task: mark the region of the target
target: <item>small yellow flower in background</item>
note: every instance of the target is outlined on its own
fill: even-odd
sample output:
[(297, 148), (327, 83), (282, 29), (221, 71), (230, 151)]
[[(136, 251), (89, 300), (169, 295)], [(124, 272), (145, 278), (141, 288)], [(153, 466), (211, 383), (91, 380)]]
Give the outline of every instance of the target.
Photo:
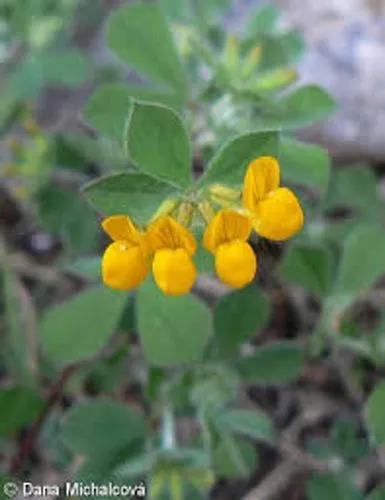
[(258, 234), (266, 238), (277, 241), (286, 240), (295, 234), (302, 228), (304, 221), (303, 211), (295, 194), (288, 188), (280, 187), (280, 168), (276, 159), (271, 157), (260, 157), (250, 163), (245, 176), (243, 194), (243, 205), (248, 211), (252, 219), (253, 227)]
[(147, 240), (152, 253), (154, 251), (154, 258), (152, 268), (155, 281), (159, 287), (165, 294), (172, 295), (181, 295), (189, 292), (195, 282), (196, 276), (196, 269), (192, 257), (196, 251), (196, 243), (195, 238), (191, 232), (170, 216), (162, 216), (150, 225), (147, 232)]
[(104, 283), (111, 288), (119, 290), (129, 290), (137, 287), (145, 278), (149, 271), (148, 256), (144, 234), (137, 229), (129, 217), (124, 215), (117, 215), (105, 219), (102, 223), (103, 230), (115, 241), (109, 245), (105, 251), (102, 261), (102, 275)]
[(252, 248), (247, 241), (250, 235), (252, 228), (251, 222), (249, 218), (233, 210), (227, 209), (222, 209), (216, 214), (207, 227), (204, 235), (203, 242), (206, 249), (215, 255), (215, 266), (217, 274), (223, 282), (235, 288), (240, 288), (251, 282), (255, 275), (257, 268), (257, 260)]

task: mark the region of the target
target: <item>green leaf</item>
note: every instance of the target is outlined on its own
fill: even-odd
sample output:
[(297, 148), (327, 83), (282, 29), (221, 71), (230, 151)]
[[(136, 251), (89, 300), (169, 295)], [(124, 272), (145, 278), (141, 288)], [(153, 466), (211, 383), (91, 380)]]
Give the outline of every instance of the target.
[(159, 366), (164, 366), (188, 363), (200, 360), (212, 332), (212, 320), (210, 311), (205, 304), (191, 295), (173, 297), (165, 295), (149, 280), (139, 289), (136, 304), (137, 325), (145, 355), (149, 363)]
[(376, 280), (385, 273), (384, 261), (385, 249), (385, 235), (383, 227), (375, 224), (360, 225), (348, 235), (344, 242), (343, 249), (343, 253), (337, 275), (333, 294), (339, 295), (347, 298), (348, 303), (352, 300), (359, 294), (373, 285)]
[(314, 475), (307, 485), (307, 492), (309, 500), (363, 500), (363, 496), (359, 492), (353, 485), (345, 475), (335, 475), (327, 473), (323, 474)]
[(180, 117), (168, 107), (147, 103), (134, 102), (126, 133), (126, 149), (132, 161), (145, 172), (178, 185), (186, 187), (191, 181), (191, 148), (188, 134)]
[(266, 441), (270, 441), (274, 440), (274, 430), (270, 418), (260, 411), (254, 410), (233, 409), (221, 413), (218, 417), (219, 423), (228, 427), (231, 431), (240, 433), (255, 439)]
[(71, 262), (63, 267), (64, 271), (78, 275), (85, 279), (92, 281), (101, 281), (101, 261), (100, 257), (96, 256), (88, 257), (81, 257)]
[(119, 57), (137, 71), (157, 83), (172, 88), (182, 96), (186, 95), (186, 81), (183, 68), (177, 52), (165, 17), (158, 3), (131, 3), (116, 10), (110, 17), (107, 27), (107, 44)]
[(274, 30), (277, 25), (279, 17), (279, 13), (278, 9), (274, 6), (270, 5), (265, 5), (257, 10), (254, 14), (252, 14), (251, 18), (247, 24), (247, 29), (252, 35), (259, 34), (268, 34), (274, 31)]
[[(122, 169), (127, 169), (128, 163), (126, 155), (124, 151), (122, 145), (118, 144), (116, 140), (108, 138), (104, 134), (97, 137), (89, 137), (84, 135), (66, 134), (65, 139), (69, 147), (71, 148), (83, 158), (84, 168), (89, 168), (89, 163), (96, 164), (104, 170), (108, 171), (112, 170), (116, 172)], [(72, 162), (72, 168), (76, 165)], [(69, 168), (68, 164), (63, 166)]]
[(89, 124), (104, 135), (121, 143), (123, 142), (126, 125), (131, 109), (131, 96), (125, 84), (107, 84), (98, 88), (92, 95), (88, 101), (84, 111), (85, 117)]
[(123, 449), (132, 442), (143, 438), (145, 430), (143, 416), (129, 407), (128, 405), (102, 398), (99, 398), (94, 400), (85, 402), (74, 407), (65, 415), (63, 425), (60, 433), (60, 437), (65, 444), (74, 452), (88, 456), (96, 456), (101, 457)]
[(364, 498), (367, 500), (385, 500), (385, 485), (383, 486), (379, 486), (366, 497)]
[(322, 194), (327, 190), (329, 181), (330, 171), (330, 159), (327, 151), (322, 147), (310, 144), (303, 143), (293, 139), (285, 137), (281, 139), (280, 154), (280, 158), (282, 169), (282, 176), (288, 182), (306, 186), (319, 190)]
[(190, 394), (190, 398), (193, 405), (200, 408), (205, 412), (219, 408), (223, 408), (226, 404), (235, 399), (240, 389), (240, 382), (238, 374), (233, 370), (225, 365), (221, 364), (213, 366), (211, 370), (203, 371), (198, 376), (194, 383), (193, 387)]
[(73, 362), (96, 355), (107, 342), (114, 330), (119, 320), (127, 298), (126, 294), (115, 292), (103, 287), (87, 290), (54, 307), (45, 314), (40, 326), (40, 336), (43, 348), (49, 359), (58, 364), (63, 364)]
[(297, 246), (291, 246), (285, 255), (280, 266), (280, 272), (284, 279), (296, 283), (313, 293), (323, 295), (329, 291), (332, 281), (332, 266), (331, 255), (327, 248), (312, 246), (299, 245)]
[(379, 445), (385, 445), (385, 382), (379, 382), (374, 389), (369, 398), (366, 404), (366, 420), (373, 440)]
[(81, 198), (76, 190), (71, 190), (66, 187), (47, 184), (37, 193), (37, 200), (39, 213), (43, 227), (61, 239), (65, 246), (68, 253), (75, 254), (90, 252), (97, 249), (97, 242), (98, 226), (93, 212), (83, 198)]
[(289, 30), (280, 36), (280, 41), (284, 50), (286, 54), (286, 60), (288, 65), (298, 64), (305, 51), (306, 47), (305, 41), (299, 32), (295, 30)]
[(257, 333), (265, 324), (269, 316), (269, 305), (266, 298), (257, 286), (251, 285), (241, 290), (235, 291), (226, 295), (220, 299), (216, 306), (214, 314), (214, 322), (217, 348), (221, 354), (225, 354), (230, 353), (235, 350), (244, 342)]
[(15, 273), (8, 269), (8, 265), (7, 261), (2, 254), (2, 248), (0, 248), (0, 259), (4, 268), (2, 276), (2, 287), (0, 287), (2, 302), (2, 317), (6, 335), (2, 337), (3, 358), (7, 373), (15, 379), (30, 384), (33, 379), (37, 374), (38, 360), (38, 353), (35, 347), (36, 343), (36, 335), (35, 328), (37, 312), (34, 307), (32, 299), (29, 293)]
[(345, 208), (352, 209), (359, 214), (366, 218), (370, 217), (378, 220), (381, 216), (382, 205), (378, 193), (377, 179), (375, 174), (369, 166), (363, 165), (357, 165), (352, 167), (336, 170), (333, 175), (333, 181), (330, 185), (326, 200), (326, 208), (330, 210), (341, 208)]
[(304, 353), (302, 348), (292, 342), (277, 342), (259, 348), (254, 354), (243, 358), (236, 364), (241, 375), (247, 382), (259, 384), (273, 384), (288, 383), (297, 379), (301, 374), (304, 363)]
[(280, 39), (275, 36), (269, 35), (264, 35), (262, 39), (253, 40), (253, 45), (260, 44), (261, 48), (261, 59), (259, 63), (258, 68), (262, 73), (266, 72), (273, 71), (277, 69), (281, 69), (288, 64), (287, 55), (285, 48)]
[(167, 198), (177, 194), (176, 189), (171, 185), (156, 179), (146, 174), (133, 172), (134, 173), (121, 173), (101, 178), (88, 184), (83, 191), (88, 201), (105, 215), (128, 214), (139, 224), (144, 224), (149, 220), (162, 202)]
[(330, 438), (332, 443), (333, 449), (344, 460), (348, 463), (351, 463), (361, 459), (368, 454), (369, 449), (365, 438), (359, 436), (359, 428), (357, 424), (354, 420), (346, 418), (342, 418), (336, 421), (332, 429)]
[(301, 127), (323, 119), (336, 110), (336, 103), (326, 91), (315, 85), (308, 85), (299, 88), (290, 94), (279, 100), (277, 104), (282, 114), (281, 119), (286, 127)]
[(142, 86), (117, 83), (109, 83), (101, 86), (93, 93), (88, 101), (84, 111), (86, 120), (97, 130), (104, 135), (123, 144), (127, 122), (131, 111), (132, 98), (138, 99), (142, 101), (155, 102), (163, 104), (177, 110), (177, 103), (171, 94), (162, 93), (154, 89)]
[(182, 2), (179, 0), (160, 0), (161, 5), (168, 18), (174, 20), (188, 22), (191, 18), (191, 13), (190, 4), (186, 2)]
[(250, 476), (257, 466), (258, 464), (258, 457), (254, 446), (250, 443), (241, 439), (234, 439), (230, 434), (226, 439), (222, 439), (214, 450), (213, 456), (214, 468), (219, 476), (230, 478), (232, 479)]
[(35, 390), (29, 387), (17, 386), (11, 386), (13, 387), (2, 388), (0, 391), (0, 411), (1, 415), (0, 426), (0, 434), (3, 435), (16, 431), (35, 420), (43, 408), (43, 400)]
[(219, 183), (233, 185), (241, 185), (248, 165), (255, 158), (266, 155), (273, 156), (278, 156), (279, 139), (279, 135), (277, 131), (264, 131), (262, 132), (254, 132), (243, 134), (232, 139), (228, 142), (214, 155), (200, 180), (200, 184)]

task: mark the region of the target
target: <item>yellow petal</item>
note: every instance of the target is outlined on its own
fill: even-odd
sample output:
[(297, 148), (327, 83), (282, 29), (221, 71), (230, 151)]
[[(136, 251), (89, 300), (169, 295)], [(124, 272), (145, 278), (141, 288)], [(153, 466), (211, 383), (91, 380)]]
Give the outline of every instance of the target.
[(205, 231), (203, 241), (203, 246), (213, 254), (221, 244), (237, 239), (242, 240), (247, 240), (249, 237), (252, 229), (252, 225), (249, 218), (231, 209), (223, 209), (218, 212), (208, 225)]
[(304, 215), (299, 202), (295, 194), (290, 190), (286, 188), (280, 188), (268, 194), (270, 195), (258, 204), (253, 216), (253, 226), (257, 233), (266, 238), (278, 241), (286, 240), (298, 232), (302, 228), (304, 221)]
[(256, 209), (256, 204), (267, 196), (269, 192), (275, 190), (279, 187), (280, 177), (280, 168), (278, 162), (275, 158), (266, 156), (258, 158), (250, 163), (247, 169), (244, 181), (243, 194), (243, 206), (252, 212)]
[(102, 225), (105, 232), (110, 236), (112, 240), (116, 241), (123, 240), (136, 244), (139, 241), (140, 233), (129, 217), (125, 215), (115, 215), (107, 218), (103, 220)]
[(172, 295), (180, 295), (188, 293), (194, 284), (196, 277), (196, 269), (189, 254), (185, 249), (180, 248), (175, 250), (171, 249), (161, 249), (156, 251), (153, 263), (153, 272), (155, 281), (159, 287), (165, 294)]
[(196, 251), (196, 243), (194, 235), (187, 229), (172, 217), (168, 216), (162, 216), (150, 225), (147, 231), (147, 241), (152, 251), (154, 252), (161, 249), (173, 249), (175, 250), (180, 248), (185, 249), (191, 257)]
[(117, 241), (110, 244), (107, 248), (103, 256), (102, 263), (102, 275), (104, 283), (111, 288), (119, 290), (129, 290), (137, 287), (145, 278), (148, 272), (148, 268), (145, 256), (140, 246), (133, 246), (125, 241)]
[(233, 288), (240, 288), (246, 285), (252, 281), (257, 271), (257, 261), (256, 256), (251, 247), (247, 242), (239, 240), (234, 240), (234, 241), (220, 245), (215, 256), (215, 265), (217, 274), (222, 281)]

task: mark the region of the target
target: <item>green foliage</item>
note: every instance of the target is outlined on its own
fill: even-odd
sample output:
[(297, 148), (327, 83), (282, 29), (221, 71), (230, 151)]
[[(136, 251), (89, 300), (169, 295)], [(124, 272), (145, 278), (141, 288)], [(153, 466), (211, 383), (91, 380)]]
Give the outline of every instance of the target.
[(95, 242), (98, 232), (98, 226), (92, 211), (86, 202), (81, 198), (77, 192), (72, 190), (50, 185), (41, 189), (37, 195), (37, 201), (39, 210), (39, 214), (44, 228), (53, 234), (61, 238), (68, 249), (68, 253), (77, 254), (95, 250)]
[(224, 296), (217, 304), (214, 313), (215, 338), (217, 351), (222, 354), (230, 354), (240, 346), (244, 342), (257, 333), (265, 324), (269, 315), (269, 306), (266, 298), (257, 287), (252, 285), (239, 291), (235, 291)]
[(376, 443), (383, 445), (385, 442), (385, 429), (384, 425), (385, 407), (385, 382), (380, 382), (374, 389), (369, 398), (366, 405), (366, 415), (367, 421), (372, 437)]
[(114, 12), (110, 17), (107, 28), (107, 41), (109, 48), (134, 69), (157, 84), (177, 94), (183, 99), (186, 94), (186, 82), (183, 68), (174, 45), (170, 31), (160, 7), (156, 3), (146, 4), (137, 2), (123, 7)]
[(314, 475), (308, 485), (308, 490), (309, 500), (323, 500), (327, 498), (331, 500), (362, 500), (363, 498), (356, 488), (344, 477), (340, 475), (325, 474)]
[(181, 119), (175, 112), (168, 108), (154, 104), (134, 102), (127, 126), (125, 143), (128, 154), (132, 162), (148, 174), (186, 188), (191, 180), (191, 149), (188, 135)]
[(154, 178), (146, 174), (142, 173), (130, 172), (132, 173), (120, 173), (104, 177), (90, 183), (84, 188), (84, 193), (87, 199), (99, 210), (105, 215), (130, 214), (137, 223), (146, 223), (164, 199), (177, 193), (176, 188), (172, 185)]
[(119, 83), (106, 84), (98, 88), (92, 95), (88, 101), (84, 111), (86, 120), (99, 132), (104, 135), (121, 143), (123, 142), (123, 134), (129, 115), (131, 108), (131, 95), (126, 85)]
[(310, 123), (324, 118), (337, 109), (336, 105), (332, 98), (322, 89), (314, 85), (307, 85), (299, 88), (292, 93), (279, 100), (277, 104), (281, 114), (280, 120), (284, 121), (285, 126), (291, 128), (301, 127)]
[(268, 344), (257, 349), (254, 354), (243, 358), (237, 362), (237, 367), (243, 379), (249, 382), (259, 384), (280, 384), (295, 380), (301, 375), (304, 362), (304, 352), (299, 346), (292, 342), (275, 342), (277, 343)]
[(37, 363), (35, 350), (31, 348), (33, 344), (33, 332), (31, 331), (30, 322), (35, 320), (35, 315), (30, 297), (19, 280), (16, 274), (9, 269), (5, 268), (2, 281), (2, 293), (4, 312), (4, 320), (6, 327), (6, 335), (3, 341), (4, 345), (5, 363), (7, 370), (15, 376), (17, 380), (30, 384), (32, 376), (36, 375)]
[(86, 105), (84, 112), (86, 120), (100, 133), (120, 143), (125, 141), (124, 133), (130, 116), (132, 105), (132, 99), (136, 99), (140, 101), (161, 103), (172, 108), (177, 108), (177, 104), (170, 94), (155, 91), (150, 88), (132, 84), (112, 83), (100, 85), (91, 96)]
[(329, 210), (345, 208), (352, 210), (355, 214), (376, 220), (380, 219), (383, 212), (383, 207), (378, 195), (376, 178), (372, 170), (367, 166), (362, 166), (359, 165), (337, 170), (334, 173), (333, 182), (330, 187), (326, 200), (326, 205)]
[(13, 386), (9, 387), (3, 388), (0, 391), (0, 411), (2, 415), (0, 425), (0, 434), (5, 435), (19, 430), (34, 420), (42, 410), (44, 405), (42, 398), (36, 390), (29, 387), (17, 386)]
[(281, 141), (280, 152), (280, 158), (282, 166), (282, 171), (284, 179), (288, 182), (317, 189), (324, 195), (328, 187), (330, 172), (330, 160), (326, 150), (318, 146), (301, 142), (291, 138), (284, 137)]
[[(22, 209), (35, 225), (60, 239), (61, 257), (24, 257), (24, 248), (12, 255), (15, 236), (24, 231), (24, 220), (0, 241), (2, 290), (0, 302), (0, 328), (5, 327), (5, 375), (12, 383), (0, 391), (1, 432), (7, 447), (13, 434), (23, 440), (22, 430), (45, 412), (40, 380), (49, 386), (51, 376), (58, 376), (62, 403), (72, 403), (68, 411), (58, 403), (44, 420), (35, 449), (43, 445), (38, 464), (47, 458), (64, 473), (83, 481), (125, 483), (144, 478), (154, 500), (206, 499), (217, 478), (233, 479), (265, 476), (265, 463), (259, 468), (259, 451), (270, 447), (280, 452), (281, 417), (261, 398), (262, 412), (245, 399), (247, 385), (269, 386), (260, 390), (268, 398), (288, 392), (302, 410), (302, 395), (316, 378), (316, 399), (336, 376), (338, 390), (344, 381), (354, 402), (376, 383), (365, 405), (365, 420), (371, 439), (363, 434), (359, 410), (349, 420), (334, 418), (331, 427), (316, 424), (321, 436), (309, 441), (306, 452), (320, 462), (322, 474), (311, 472), (305, 479), (308, 500), (360, 500), (364, 498), (355, 485), (361, 463), (385, 442), (384, 420), (385, 388), (380, 378), (385, 361), (385, 324), (376, 310), (356, 318), (369, 299), (366, 292), (384, 275), (384, 206), (378, 194), (376, 173), (363, 165), (333, 169), (326, 149), (295, 139), (292, 131), (326, 118), (336, 107), (332, 97), (316, 85), (296, 86), (296, 64), (305, 46), (298, 32), (284, 29), (276, 7), (266, 5), (252, 13), (242, 36), (227, 34), (217, 17), (228, 1), (134, 1), (115, 9), (107, 21), (106, 40), (115, 57), (99, 69), (90, 88), (97, 86), (84, 108), (84, 118), (94, 131), (87, 136), (75, 132), (50, 136), (37, 125), (25, 103), (38, 98), (44, 85), (79, 85), (88, 79), (91, 71), (82, 54), (71, 46), (70, 25), (78, 0), (24, 2), (17, 0), (0, 6), (5, 25), (4, 47), (11, 49), (14, 33), (22, 48), (18, 61), (5, 59), (6, 76), (0, 108), (0, 126), (23, 130), (5, 152), (6, 188), (22, 179)], [(85, 202), (89, 202), (101, 216), (127, 214), (143, 229), (158, 216), (167, 213), (191, 229), (199, 243), (214, 211), (220, 207), (240, 209), (241, 187), (248, 162), (264, 154), (280, 159), (282, 185), (293, 187), (306, 211), (305, 227), (294, 243), (267, 243), (262, 237), (252, 242), (260, 260), (258, 282), (216, 298), (199, 283), (192, 293), (178, 298), (162, 295), (150, 278), (132, 295), (94, 286), (100, 279), (101, 229)], [(214, 271), (214, 257), (200, 246), (194, 259), (200, 273)], [(382, 485), (365, 495), (366, 500), (384, 498)], [(179, 419), (186, 419), (194, 431), (185, 436)], [(344, 365), (339, 367), (339, 350), (350, 349)], [(133, 402), (136, 407), (111, 399), (111, 394)], [(90, 180), (83, 190), (84, 200), (77, 193), (79, 184)], [(86, 9), (87, 18), (99, 9), (93, 5)], [(301, 344), (292, 327), (298, 320)], [(216, 183), (225, 195), (215, 197)], [(36, 324), (41, 312), (36, 349)], [(65, 377), (77, 370), (71, 381)]]
[(190, 399), (195, 406), (204, 412), (208, 412), (215, 421), (217, 418), (217, 409), (221, 410), (236, 397), (237, 391), (239, 390), (240, 382), (239, 378), (235, 372), (227, 367), (222, 365), (209, 365), (195, 381), (191, 391)]
[(385, 488), (384, 486), (380, 486), (371, 492), (369, 496), (366, 497), (366, 500), (384, 500), (385, 498)]
[(259, 9), (252, 15), (250, 20), (248, 21), (247, 30), (252, 33), (264, 34), (268, 34), (274, 31), (274, 30), (277, 25), (279, 17), (279, 11), (274, 6), (270, 5), (265, 5)]
[(152, 282), (148, 281), (138, 292), (136, 311), (138, 329), (140, 333), (144, 353), (149, 363), (158, 366), (164, 366), (191, 363), (201, 360), (205, 348), (212, 333), (212, 320), (210, 312), (203, 303), (191, 295), (176, 297), (164, 296)]
[(257, 440), (269, 441), (273, 441), (274, 437), (273, 427), (269, 418), (261, 412), (254, 410), (248, 410), (234, 409), (223, 412), (219, 415), (217, 424), (224, 427), (233, 432), (242, 434)]
[(231, 185), (241, 185), (248, 164), (253, 159), (259, 156), (269, 155), (274, 156), (278, 156), (278, 144), (279, 136), (276, 131), (264, 131), (260, 132), (255, 132), (241, 135), (230, 140), (222, 146), (209, 163), (206, 171), (200, 182), (206, 185), (212, 183), (218, 182)]
[(99, 398), (77, 405), (64, 416), (60, 434), (60, 438), (70, 450), (74, 453), (91, 457), (96, 456), (100, 458), (117, 452), (123, 449), (135, 441), (143, 439), (145, 428), (142, 416), (127, 405), (103, 398)]
[(248, 477), (258, 464), (258, 460), (255, 448), (250, 442), (240, 439), (236, 440), (229, 435), (227, 439), (223, 439), (217, 446), (214, 451), (213, 459), (214, 463), (214, 467), (219, 476), (230, 478)]
[[(353, 301), (359, 293), (373, 285), (376, 280), (384, 273), (385, 235), (381, 226), (368, 224), (359, 226), (349, 234), (344, 242), (343, 253), (337, 275), (334, 290), (335, 294), (343, 297), (343, 300), (349, 302)], [(370, 248), (370, 258), (368, 258), (368, 248)]]
[(318, 295), (326, 295), (330, 290), (333, 274), (332, 261), (330, 252), (327, 248), (307, 245), (298, 245), (290, 247), (280, 266), (280, 271), (282, 275), (287, 281), (291, 281), (303, 287), (307, 290)]
[(124, 295), (102, 288), (94, 288), (81, 293), (49, 310), (44, 316), (40, 326), (40, 337), (44, 351), (50, 361), (60, 365), (71, 363), (94, 356), (105, 346), (120, 318), (126, 299)]

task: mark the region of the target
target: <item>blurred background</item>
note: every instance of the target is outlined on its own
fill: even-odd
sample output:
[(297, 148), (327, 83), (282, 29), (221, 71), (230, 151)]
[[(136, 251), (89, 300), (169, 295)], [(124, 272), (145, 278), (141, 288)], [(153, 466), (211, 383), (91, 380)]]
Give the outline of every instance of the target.
[[(268, 341), (296, 341), (310, 353), (300, 373), (296, 372), (297, 357), (279, 358), (276, 370), (288, 363), (281, 380), (256, 377), (236, 393), (252, 407), (255, 403), (270, 416), (282, 437), (277, 445), (257, 443), (258, 460), (248, 455), (246, 471), (236, 472), (226, 453), (218, 459), (215, 481), (206, 496), (179, 498), (323, 500), (384, 500), (385, 471), (385, 389), (380, 385), (385, 376), (385, 208), (385, 2), (381, 0), (275, 0), (266, 3), (257, 0), (209, 1), (213, 34), (222, 30), (241, 38), (255, 9), (267, 8), (263, 26), (277, 16), (278, 33), (295, 30), (303, 44), (303, 55), (293, 65), (297, 76), (294, 85), (314, 83), (324, 88), (337, 103), (336, 111), (316, 123), (294, 130), (295, 138), (325, 147), (331, 155), (331, 175), (304, 174), (304, 191), (310, 199), (324, 181), (322, 203), (310, 205), (307, 232), (294, 246), (259, 242), (256, 250), (267, 259), (258, 282), (270, 303), (270, 312), (258, 335), (257, 346)], [(109, 139), (101, 136), (83, 113), (89, 97), (99, 85), (118, 81), (141, 82), (105, 47), (105, 23), (111, 11), (127, 2), (120, 0), (0, 0), (0, 350), (0, 441), (1, 481), (29, 479), (36, 484), (60, 484), (77, 469), (79, 454), (72, 437), (62, 439), (60, 432), (63, 414), (84, 398), (112, 397), (146, 412), (152, 384), (143, 383), (145, 370), (135, 332), (132, 301), (126, 305), (112, 341), (91, 358), (57, 367), (41, 355), (40, 322), (46, 311), (99, 281), (100, 256), (106, 243), (96, 215), (80, 193), (81, 186), (94, 178), (124, 167), (126, 159)], [(352, 282), (353, 292), (342, 309), (332, 312), (336, 296), (328, 292), (328, 283), (337, 272), (338, 262), (346, 250), (348, 256), (343, 263), (346, 283)], [(198, 283), (197, 292), (214, 304), (225, 292), (211, 275), (204, 275)], [(173, 2), (165, 0), (163, 5), (176, 33), (177, 46), (183, 51), (183, 38)], [(194, 434), (194, 421), (182, 417), (178, 431), (183, 436)], [(320, 330), (332, 328), (332, 339), (319, 347)], [(196, 158), (196, 171), (202, 170), (202, 159)], [(362, 224), (363, 232), (347, 239)], [(293, 184), (303, 186), (294, 171)], [(198, 146), (208, 146), (200, 135)], [(364, 423), (369, 414), (370, 428)], [(330, 325), (339, 322), (335, 332)]]

